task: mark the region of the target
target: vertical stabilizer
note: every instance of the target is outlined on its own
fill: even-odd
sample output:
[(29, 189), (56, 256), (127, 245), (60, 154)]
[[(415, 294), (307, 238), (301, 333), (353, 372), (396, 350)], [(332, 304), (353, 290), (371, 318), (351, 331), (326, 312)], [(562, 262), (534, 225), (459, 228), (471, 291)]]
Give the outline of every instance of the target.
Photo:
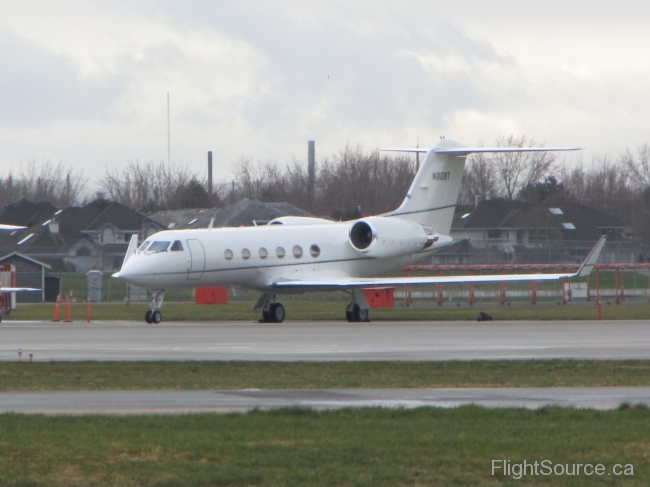
[(455, 207), (459, 193), (466, 159), (466, 155), (436, 153), (439, 150), (464, 148), (462, 144), (449, 140), (443, 140), (427, 151), (425, 159), (415, 177), (406, 197), (398, 209), (385, 215), (391, 217), (397, 217), (416, 222), (422, 225), (430, 227), (436, 232), (448, 235), (450, 231)]

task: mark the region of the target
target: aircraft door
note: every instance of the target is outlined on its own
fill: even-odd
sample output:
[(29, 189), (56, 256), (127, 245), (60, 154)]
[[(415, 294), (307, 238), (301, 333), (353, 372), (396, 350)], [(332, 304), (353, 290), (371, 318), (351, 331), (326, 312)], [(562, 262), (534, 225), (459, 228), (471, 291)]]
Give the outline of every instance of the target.
[(204, 247), (200, 241), (196, 239), (188, 239), (187, 242), (191, 257), (191, 265), (187, 280), (197, 280), (201, 278), (202, 274), (205, 269), (206, 259)]

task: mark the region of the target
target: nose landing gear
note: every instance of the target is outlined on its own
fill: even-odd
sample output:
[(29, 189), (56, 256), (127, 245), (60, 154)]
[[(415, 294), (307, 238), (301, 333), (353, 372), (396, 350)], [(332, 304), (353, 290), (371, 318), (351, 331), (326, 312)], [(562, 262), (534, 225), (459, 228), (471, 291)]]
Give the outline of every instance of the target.
[(159, 324), (162, 320), (162, 315), (160, 311), (164, 298), (164, 289), (160, 290), (153, 290), (153, 298), (150, 305), (151, 309), (145, 313), (145, 322), (150, 323)]

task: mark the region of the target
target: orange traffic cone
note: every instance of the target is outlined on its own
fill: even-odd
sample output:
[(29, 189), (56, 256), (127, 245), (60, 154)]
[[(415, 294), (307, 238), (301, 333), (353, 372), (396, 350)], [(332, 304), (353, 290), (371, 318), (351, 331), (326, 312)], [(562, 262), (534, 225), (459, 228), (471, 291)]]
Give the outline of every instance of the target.
[(58, 322), (59, 320), (60, 300), (61, 296), (59, 293), (57, 296), (55, 307), (53, 320), (54, 322)]

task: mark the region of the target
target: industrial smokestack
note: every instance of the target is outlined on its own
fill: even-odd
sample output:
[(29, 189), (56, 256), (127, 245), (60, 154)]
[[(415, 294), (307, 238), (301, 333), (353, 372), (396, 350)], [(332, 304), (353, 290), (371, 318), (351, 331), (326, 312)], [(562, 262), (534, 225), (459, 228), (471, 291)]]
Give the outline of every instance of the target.
[(210, 198), (211, 201), (212, 199), (212, 186), (213, 182), (212, 169), (212, 151), (208, 151), (208, 183), (207, 181), (208, 189), (208, 194)]
[(308, 141), (308, 193), (309, 203), (313, 209), (313, 204), (315, 181), (315, 141), (311, 140), (312, 141)]

